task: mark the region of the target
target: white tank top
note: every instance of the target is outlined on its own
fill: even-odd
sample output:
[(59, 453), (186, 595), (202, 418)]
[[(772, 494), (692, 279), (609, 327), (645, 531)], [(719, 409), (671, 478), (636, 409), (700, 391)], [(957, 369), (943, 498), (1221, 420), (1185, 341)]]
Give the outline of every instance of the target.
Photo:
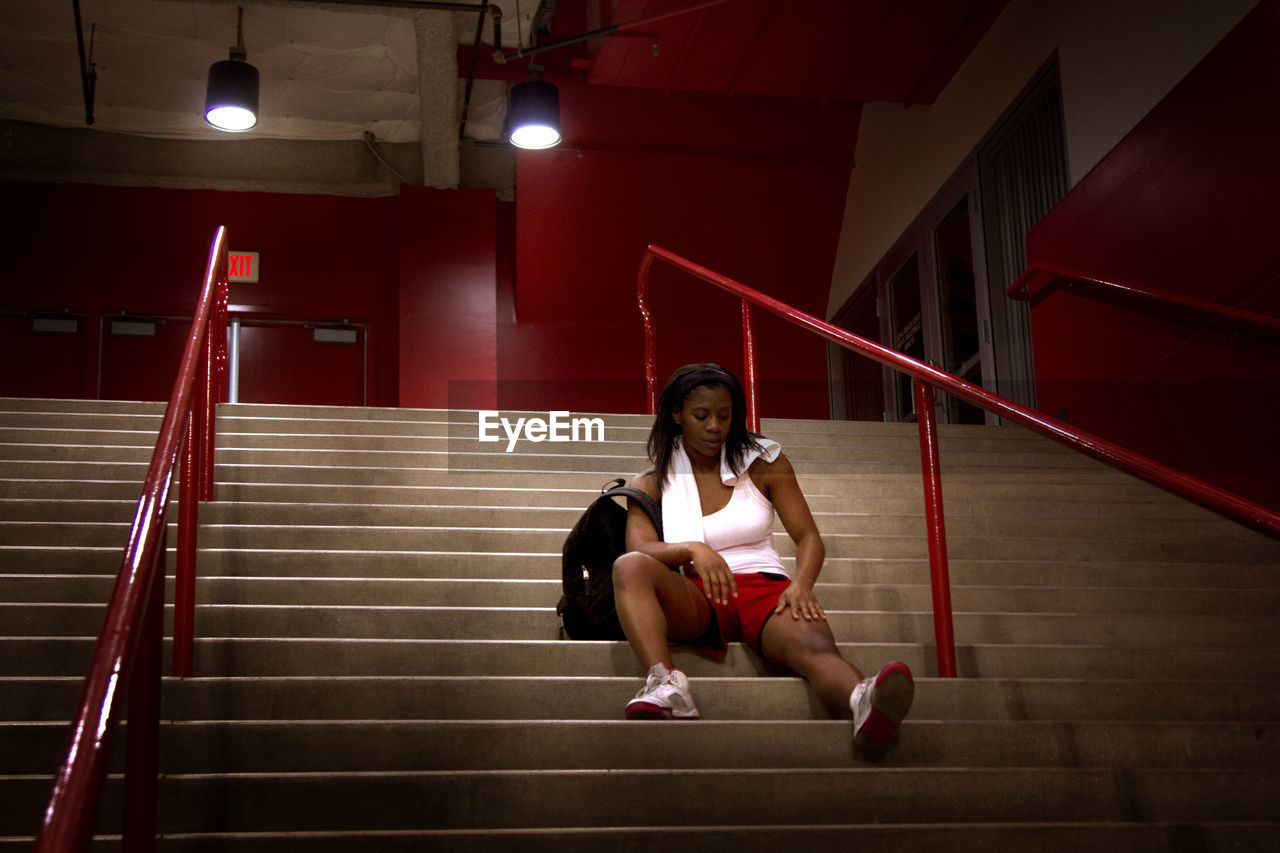
[(774, 507), (755, 485), (750, 476), (744, 472), (734, 487), (729, 503), (717, 512), (702, 517), (704, 541), (722, 556), (733, 573), (771, 572), (789, 576), (772, 542), (774, 519)]

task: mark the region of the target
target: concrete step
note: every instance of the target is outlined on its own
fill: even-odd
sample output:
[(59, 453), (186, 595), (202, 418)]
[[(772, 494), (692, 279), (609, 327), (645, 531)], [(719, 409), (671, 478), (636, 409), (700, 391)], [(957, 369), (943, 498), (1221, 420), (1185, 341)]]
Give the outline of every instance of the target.
[[(460, 472), (414, 471), (423, 481), (415, 484), (347, 484), (332, 482), (272, 482), (228, 479), (225, 466), (215, 473), (215, 503), (238, 501), (310, 504), (573, 507), (583, 509), (609, 481), (608, 475), (563, 484), (516, 474), (497, 484), (485, 485)], [(1113, 516), (1120, 512), (1136, 517), (1222, 520), (1217, 515), (1134, 480), (1097, 482), (1075, 476), (1055, 479), (1052, 490), (1046, 490), (1043, 481), (1015, 475), (956, 475), (944, 478), (944, 502), (949, 516), (988, 516), (1089, 518)], [(111, 477), (112, 470), (88, 470), (97, 467), (93, 462), (74, 470), (61, 463), (0, 463), (0, 468), (43, 468), (24, 477), (0, 477), (0, 497), (16, 500), (136, 500), (141, 480)], [(807, 501), (816, 512), (888, 512), (892, 514), (922, 514), (923, 502), (918, 474), (869, 476), (855, 479), (844, 477), (809, 477), (804, 480)], [(251, 469), (241, 473), (296, 474), (301, 478), (320, 476), (325, 469), (294, 467), (280, 470)]]
[[(196, 629), (201, 635), (227, 637), (296, 637), (372, 639), (474, 639), (523, 640), (556, 639), (560, 627), (551, 601), (545, 607), (330, 606), (310, 605), (306, 607), (226, 604), (196, 604)], [(1165, 648), (1209, 636), (1219, 648), (1280, 646), (1280, 629), (1271, 617), (1142, 614), (974, 613), (954, 612), (955, 635), (966, 643), (1067, 644), (1103, 643), (1118, 648)], [(0, 636), (87, 636), (99, 631), (106, 604), (0, 603)], [(827, 620), (837, 638), (876, 637), (923, 645), (933, 640), (934, 628), (932, 612), (827, 611)]]
[[(309, 406), (260, 404), (221, 404), (218, 408), (219, 419), (240, 418), (310, 422), (338, 420), (447, 421), (466, 421), (474, 423), (476, 409), (453, 410), (397, 408)], [(800, 433), (835, 434), (885, 434), (904, 430), (915, 432), (915, 424), (797, 419), (761, 418), (762, 431), (769, 435), (781, 430)], [(603, 417), (608, 424), (648, 429), (652, 423), (652, 415), (639, 413), (592, 413), (572, 412), (573, 416)], [(1042, 440), (1023, 429), (1011, 426), (993, 428), (981, 426), (943, 424), (939, 429), (960, 434), (980, 434), (996, 432)], [(514, 416), (546, 416), (548, 412), (504, 409), (501, 414), (510, 418)]]
[[(621, 720), (622, 708), (641, 686), (642, 672), (624, 676), (450, 676), (416, 679), (278, 680), (254, 684), (198, 683), (192, 680), (169, 681), (165, 710), (176, 719), (316, 719), (316, 708), (324, 705), (324, 690), (331, 690), (328, 715), (334, 719), (466, 719)], [(1242, 722), (1275, 721), (1280, 707), (1275, 680), (1211, 681), (978, 679), (919, 679), (911, 715), (912, 720), (1235, 721)], [(803, 679), (785, 675), (747, 676), (694, 676), (691, 682), (701, 715), (708, 720), (832, 720)], [(236, 695), (222, 692), (240, 686)]]
[[(277, 773), (220, 775), (184, 774), (167, 776), (161, 789), (160, 832), (264, 832), (354, 830), (373, 825), (385, 830), (433, 828), (446, 829), (613, 827), (633, 824), (638, 816), (662, 814), (667, 826), (722, 826), (723, 815), (705, 805), (704, 792), (715, 789), (758, 825), (906, 823), (1070, 822), (1082, 813), (1097, 821), (1218, 822), (1268, 822), (1273, 820), (1280, 773), (1256, 769), (1131, 769), (1118, 776), (1114, 768), (925, 768), (683, 769), (678, 757), (675, 766), (642, 770), (452, 771), (293, 774)], [(12, 808), (0, 817), (0, 833), (19, 834), (42, 806), (49, 779), (24, 777), (0, 782), (0, 795)], [(104, 828), (111, 831), (119, 822), (109, 796), (104, 806)]]
[[(322, 446), (328, 438), (350, 437), (362, 441), (382, 439), (444, 437), (475, 443), (480, 439), (479, 419), (475, 410), (454, 412), (392, 409), (335, 409), (306, 413), (300, 408), (271, 415), (242, 406), (220, 406), (216, 432), (233, 444), (242, 439), (259, 444), (277, 439), (291, 445), (316, 441)], [(138, 411), (94, 412), (91, 407), (42, 411), (0, 411), (0, 435), (24, 436), (22, 441), (47, 441), (64, 431), (78, 439), (77, 431), (153, 431), (158, 428), (163, 406), (148, 404)], [(818, 421), (765, 420), (766, 434), (788, 447), (822, 449), (837, 443), (851, 446), (895, 445), (914, 452), (918, 434), (915, 425)], [(1053, 442), (1018, 428), (980, 428), (940, 425), (939, 440), (944, 450), (967, 448), (971, 450), (1020, 452), (1026, 450), (1076, 459), (1080, 455)], [(583, 413), (557, 415), (567, 423), (564, 432), (572, 434), (568, 420), (604, 425), (604, 442), (643, 446), (652, 420), (650, 416)], [(586, 441), (534, 442), (522, 438), (519, 443), (527, 446), (541, 443), (548, 452), (569, 449), (585, 450)], [(501, 413), (512, 423), (519, 418), (550, 420), (550, 412)], [(506, 447), (510, 434), (495, 423), (488, 434)], [(601, 435), (598, 428), (591, 433), (594, 440)]]
[[(241, 502), (259, 504), (422, 507), (554, 507), (582, 511), (600, 492), (600, 488), (562, 489), (521, 487), (464, 488), (445, 486), (397, 487), (228, 483), (217, 483), (213, 506), (220, 502)], [(955, 498), (947, 508), (948, 517), (987, 516), (1012, 517), (1100, 518), (1122, 513), (1127, 517), (1223, 522), (1222, 517), (1190, 504), (1172, 499), (1161, 501), (1149, 491), (1118, 495), (1107, 486), (1074, 489), (1070, 494), (1047, 496), (1042, 491), (1017, 484), (977, 484), (958, 478), (948, 482), (945, 497)], [(898, 483), (887, 489), (884, 482), (863, 482), (858, 490), (847, 489), (835, 494), (807, 493), (806, 500), (815, 513), (923, 515), (923, 498)], [(67, 494), (39, 494), (33, 492), (14, 496), (28, 499), (65, 498)], [(84, 498), (111, 497), (93, 494)]]
[[(215, 484), (215, 502), (205, 506), (216, 506), (220, 502), (241, 502), (254, 504), (424, 507), (540, 507), (582, 511), (599, 493), (599, 489), (501, 488), (467, 488), (443, 486), (398, 487), (223, 483)], [(1222, 517), (1184, 502), (1150, 500), (1151, 496), (1120, 498), (1105, 487), (1096, 487), (1079, 496), (1046, 498), (1023, 487), (1005, 489), (1002, 497), (993, 484), (984, 489), (968, 488), (959, 480), (947, 487), (946, 497), (954, 499), (945, 507), (948, 518), (974, 516), (1084, 518), (1114, 517), (1117, 513), (1135, 519), (1177, 519), (1226, 523)], [(923, 496), (904, 494), (905, 489), (866, 488), (859, 493), (805, 495), (814, 513), (923, 515)], [(19, 495), (16, 488), (5, 492), (28, 500), (67, 497), (54, 492), (54, 486), (30, 486)], [(127, 493), (83, 494), (88, 499), (129, 499), (135, 497)]]
[(145, 401), (98, 400), (74, 399), (39, 398), (0, 397), (0, 413), (30, 413), (81, 414), (108, 416), (147, 415), (162, 416), (166, 407), (166, 403)]
[[(1280, 839), (1280, 823), (1216, 823), (1078, 821), (1071, 823), (907, 823), (882, 826), (871, 823), (773, 826), (741, 824), (730, 826), (680, 827), (678, 834), (668, 825), (594, 828), (450, 830), (410, 830), (261, 833), (172, 833), (157, 840), (157, 850), (196, 853), (230, 849), (268, 853), (347, 853), (354, 850), (394, 853), (437, 849), (468, 853), (507, 853), (512, 850), (546, 853), (593, 853), (605, 849), (665, 850), (674, 853), (703, 853), (707, 850), (733, 850), (742, 853), (770, 853), (782, 849), (801, 849), (815, 853), (845, 853), (852, 848), (865, 853), (898, 853), (902, 851), (949, 851), (1034, 850), (1044, 853), (1074, 853), (1086, 849), (1139, 853), (1164, 849), (1218, 851), (1273, 850)], [(28, 850), (32, 839), (0, 839), (0, 850)], [(94, 849), (117, 850), (113, 839), (96, 841)]]
[[(215, 459), (218, 466), (261, 464), (280, 466), (318, 465), (326, 469), (366, 465), (382, 468), (419, 469), (457, 471), (525, 472), (529, 471), (592, 472), (610, 476), (643, 470), (650, 466), (642, 451), (632, 444), (601, 446), (593, 452), (488, 452), (466, 449), (411, 450), (294, 448), (240, 449), (219, 446)], [(955, 452), (943, 459), (944, 470), (954, 473), (996, 472), (1016, 467), (1025, 472), (1043, 472), (1046, 476), (1079, 472), (1098, 477), (1121, 476), (1091, 462), (1057, 454)], [(149, 460), (153, 447), (143, 442), (137, 445), (0, 443), (0, 459), (6, 462), (145, 463)], [(864, 457), (854, 453), (812, 453), (791, 457), (798, 476), (813, 474), (853, 476), (920, 472), (919, 453), (868, 450)]]
[[(465, 527), (474, 522), (478, 508), (496, 524), (517, 528), (542, 528), (571, 529), (584, 509), (577, 507), (375, 506), (336, 504), (257, 503), (251, 505), (209, 503), (202, 507), (201, 518), (204, 523), (245, 523), (293, 525), (453, 526)], [(1224, 519), (1103, 517), (1063, 518), (1054, 506), (1030, 516), (1012, 516), (997, 511), (981, 516), (963, 512), (949, 514), (949, 529), (961, 536), (1052, 536), (1113, 538), (1208, 539), (1266, 542), (1270, 540)], [(896, 514), (882, 505), (878, 512), (816, 512), (815, 519), (824, 535), (847, 533), (879, 535), (915, 535), (924, 529), (923, 514)], [(33, 517), (46, 507), (34, 502), (26, 502)], [(780, 521), (775, 521), (775, 533), (786, 533)]]
[[(642, 769), (666, 767), (672, 755), (699, 755), (710, 768), (842, 768), (857, 763), (851, 747), (852, 725), (846, 721), (702, 721), (676, 727), (611, 721), (513, 720), (424, 720), (332, 721), (282, 720), (173, 722), (161, 726), (161, 773), (206, 773), (542, 770), (547, 769)], [(1272, 769), (1280, 755), (1280, 723), (1179, 722), (1166, 724), (1058, 721), (912, 721), (903, 726), (901, 743), (881, 767), (1114, 767), (1175, 768), (1222, 767)], [(0, 733), (11, 774), (49, 773), (49, 755), (57, 755), (66, 737), (66, 723), (13, 723)]]
[[(255, 431), (277, 431), (282, 424), (291, 431), (326, 430), (331, 425), (359, 425), (380, 429), (389, 424), (477, 423), (476, 410), (445, 410), (431, 409), (240, 404), (223, 404), (217, 407), (218, 425), (256, 424)], [(134, 416), (148, 416), (156, 419), (157, 424), (165, 409), (165, 403), (98, 400), (62, 400), (38, 398), (2, 398), (0, 402), (0, 424), (9, 425), (11, 418), (62, 418), (58, 423), (87, 418), (119, 419)], [(761, 431), (768, 436), (838, 436), (915, 435), (915, 424), (819, 420), (762, 418)], [(1046, 439), (1015, 426), (994, 427), (942, 424), (938, 428), (944, 441), (953, 436), (986, 439), (996, 435), (1002, 440), (1047, 443)], [(601, 417), (609, 427), (647, 432), (652, 423), (652, 416), (644, 414), (592, 413), (572, 412), (571, 417)], [(501, 414), (511, 419), (521, 416), (548, 417), (548, 412), (502, 410)]]
[[(568, 471), (539, 468), (497, 471), (453, 467), (411, 468), (369, 464), (341, 466), (333, 465), (242, 463), (219, 462), (214, 482), (334, 487), (385, 487), (407, 489), (433, 487), (531, 489), (556, 488), (582, 490), (586, 495), (596, 494), (615, 476), (630, 477), (648, 464), (595, 471)], [(146, 459), (134, 461), (0, 460), (0, 480), (120, 481), (125, 480), (141, 483), (146, 471)], [(825, 468), (798, 472), (805, 495), (882, 495), (919, 496), (921, 488), (919, 467), (902, 471), (832, 474)], [(1144, 500), (1163, 493), (1132, 478), (1111, 471), (1061, 472), (1052, 474), (1052, 494), (1056, 497), (1085, 500)], [(982, 471), (944, 472), (944, 492), (967, 483), (992, 495), (1026, 494), (1047, 495), (1045, 475)]]
[[(219, 465), (215, 479), (217, 483), (275, 486), (322, 487), (341, 495), (341, 489), (352, 486), (366, 494), (369, 487), (408, 490), (419, 490), (442, 487), (532, 491), (566, 489), (578, 491), (589, 499), (617, 476), (629, 477), (647, 465), (607, 472), (558, 472), (550, 478), (547, 471), (494, 473), (481, 471), (379, 468), (372, 466), (337, 469), (303, 465)], [(1160, 501), (1177, 504), (1183, 502), (1137, 480), (1108, 473), (1055, 473), (1050, 491), (1043, 476), (1021, 474), (1017, 472), (967, 473), (945, 472), (943, 495), (966, 501), (972, 500), (1091, 501)], [(876, 498), (897, 496), (919, 498), (922, 492), (919, 468), (903, 473), (837, 476), (822, 472), (800, 473), (800, 481), (807, 497)], [(49, 472), (58, 466), (47, 463)], [(369, 474), (363, 480), (359, 471)]]
[[(470, 551), (373, 552), (342, 549), (264, 549), (226, 550), (201, 547), (197, 560), (197, 576), (258, 577), (350, 577), (356, 574), (383, 579), (559, 580), (562, 571), (560, 553), (520, 551), (487, 554)], [(1191, 562), (1077, 562), (1014, 560), (966, 560), (951, 558), (950, 577), (954, 586), (1154, 588), (1185, 589), (1280, 589), (1280, 576), (1270, 564)], [(14, 574), (114, 574), (119, 568), (124, 546), (123, 542), (86, 548), (67, 546), (0, 546), (0, 553), (7, 571)], [(838, 585), (922, 584), (930, 577), (929, 563), (926, 558), (827, 558), (820, 582)], [(175, 558), (172, 544), (167, 555), (167, 572), (172, 576)], [(794, 571), (794, 558), (783, 556), (783, 565)]]
[[(198, 634), (195, 640), (196, 674), (211, 677), (290, 676), (469, 676), (481, 673), (506, 676), (579, 674), (640, 676), (644, 675), (626, 643), (600, 643), (559, 640), (421, 640), (270, 637), (262, 638), (222, 638)], [(1272, 648), (1207, 645), (1113, 649), (1101, 644), (976, 644), (960, 641), (957, 646), (958, 671), (963, 678), (1185, 679), (1193, 682), (1226, 678), (1280, 678), (1280, 658)], [(74, 637), (0, 637), (0, 676), (84, 676), (97, 634)], [(881, 661), (902, 660), (921, 678), (937, 675), (937, 656), (932, 644), (882, 641), (838, 643), (844, 657), (867, 667)], [(730, 644), (727, 658), (716, 662), (687, 647), (675, 646), (673, 663), (692, 677), (779, 674), (740, 644)]]
[[(348, 720), (621, 720), (624, 705), (642, 684), (643, 673), (635, 671), (624, 675), (503, 676), (480, 672), (462, 676), (206, 677), (164, 680), (163, 717), (175, 721)], [(959, 722), (988, 721), (1179, 723), (1280, 724), (1280, 679), (1203, 680), (1113, 679), (944, 679), (921, 677), (918, 681), (911, 721)], [(693, 693), (704, 720), (834, 720), (802, 679), (776, 671), (769, 673), (690, 675)], [(66, 721), (78, 697), (79, 679), (72, 677), (10, 677), (0, 680), (6, 694), (0, 699), (5, 719), (32, 722)], [(1264, 725), (1255, 735), (1254, 748), (1269, 754), (1280, 747), (1273, 728)], [(719, 668), (741, 672), (741, 661)]]
[[(197, 578), (197, 600), (206, 604), (339, 604), (380, 606), (401, 605), (538, 607), (558, 600), (563, 590), (559, 579), (505, 579), (333, 577), (227, 577), (205, 576)], [(1145, 587), (1024, 587), (951, 585), (952, 606), (959, 611), (1046, 613), (1129, 613), (1269, 616), (1280, 610), (1280, 589), (1165, 589)], [(108, 599), (116, 577), (110, 574), (0, 574), (0, 600), (13, 603), (28, 602), (102, 603)], [(922, 611), (931, 607), (931, 587), (926, 584), (843, 584), (819, 582), (814, 589), (824, 607), (840, 610)]]
[[(333, 425), (379, 424), (381, 429), (390, 424), (435, 423), (465, 424), (474, 428), (478, 420), (476, 410), (443, 410), (265, 406), (260, 404), (221, 404), (218, 409), (219, 424), (234, 428), (252, 424), (254, 431), (277, 431), (281, 425), (290, 429), (326, 431)], [(764, 435), (806, 436), (837, 436), (916, 435), (917, 427), (913, 424), (821, 420), (762, 418), (761, 428)], [(983, 438), (995, 435), (1007, 440), (1047, 441), (1027, 430), (1014, 426), (993, 428), (962, 425), (940, 424), (939, 429), (945, 436), (971, 436)], [(570, 412), (569, 417), (602, 418), (610, 428), (637, 430), (642, 440), (654, 421), (650, 414)], [(513, 423), (519, 416), (548, 418), (549, 412), (501, 410), (500, 415)]]
[[(460, 411), (324, 407), (293, 407), (246, 404), (222, 404), (217, 408), (220, 432), (279, 431), (283, 425), (289, 433), (345, 431), (378, 432), (403, 424), (475, 423), (475, 411)], [(163, 403), (123, 403), (111, 401), (6, 400), (0, 403), (0, 426), (20, 425), (21, 419), (61, 418), (57, 423), (101, 417), (114, 424), (131, 417), (151, 417), (157, 428), (164, 409)], [(916, 431), (915, 425), (868, 422), (766, 419), (761, 420), (764, 433), (780, 441), (816, 445), (826, 443), (829, 437), (866, 439), (882, 435), (911, 441)], [(991, 427), (940, 424), (940, 441), (944, 446), (951, 440), (1015, 443), (1058, 449), (1056, 444), (1015, 426)], [(572, 413), (576, 416), (602, 417), (610, 429), (624, 430), (623, 437), (642, 441), (653, 419), (648, 415)], [(503, 412), (508, 416), (521, 414), (546, 417), (546, 412)], [(47, 426), (49, 422), (36, 420), (35, 426)], [(1060, 452), (1075, 455), (1063, 447)]]
[[(233, 524), (201, 524), (198, 546), (208, 549), (286, 549), (418, 552), (455, 550), (490, 553), (533, 552), (560, 553), (567, 530), (563, 528), (522, 528), (407, 525), (380, 526)], [(992, 537), (970, 534), (957, 523), (958, 530), (948, 530), (948, 554), (955, 559), (1012, 559), (1086, 561), (1114, 560), (1127, 561), (1167, 560), (1171, 562), (1220, 560), (1277, 564), (1280, 560), (1280, 545), (1250, 532), (1236, 539), (1175, 540), (1155, 538), (1113, 539), (1073, 536), (1069, 527), (1062, 535)], [(0, 521), (0, 546), (105, 546), (126, 541), (128, 529), (127, 523)], [(823, 534), (827, 557), (927, 558), (927, 545), (923, 531), (915, 534)], [(775, 547), (784, 558), (794, 556), (794, 544), (785, 536), (775, 536)], [(170, 517), (170, 525), (176, 525), (176, 515)]]
[[(219, 453), (285, 453), (302, 446), (341, 461), (352, 451), (380, 454), (411, 454), (460, 454), (464, 456), (542, 456), (554, 460), (554, 464), (564, 465), (564, 457), (584, 455), (632, 459), (637, 466), (647, 457), (642, 438), (542, 441), (515, 440), (490, 433), (488, 441), (479, 439), (474, 433), (427, 436), (240, 434), (221, 434), (218, 440)], [(1100, 467), (1101, 463), (1052, 445), (1017, 444), (995, 440), (953, 439), (939, 442), (940, 452), (948, 465), (967, 466), (1086, 469)], [(919, 467), (919, 440), (912, 435), (845, 442), (829, 440), (821, 444), (788, 443), (783, 450), (793, 462), (826, 463), (887, 461)], [(29, 439), (45, 445), (66, 444), (55, 437), (32, 435)]]
[(94, 426), (79, 424), (70, 426), (59, 422), (58, 418), (48, 418), (47, 423), (28, 425), (3, 425), (4, 418), (0, 414), (0, 446), (27, 446), (36, 454), (43, 447), (77, 446), (88, 447), (154, 447), (162, 420), (157, 418), (153, 424), (149, 420), (145, 423), (124, 422)]
[[(200, 522), (210, 525), (248, 523), (286, 527), (301, 525), (400, 527), (466, 527), (474, 523), (478, 514), (485, 515), (497, 527), (570, 530), (584, 510), (580, 507), (368, 505), (331, 503), (209, 502), (200, 507)], [(1052, 508), (1042, 514), (1027, 516), (950, 514), (948, 530), (956, 536), (1012, 537), (1016, 536), (1202, 540), (1269, 541), (1264, 537), (1223, 519), (1173, 518), (1118, 518), (1110, 517), (1064, 518)], [(132, 519), (137, 501), (55, 500), (0, 498), (0, 521), (126, 522)], [(882, 506), (880, 512), (816, 512), (815, 519), (824, 535), (843, 534), (907, 536), (922, 534), (925, 520), (918, 514), (894, 514)], [(781, 522), (775, 519), (775, 533), (786, 534)]]
[[(310, 423), (290, 422), (260, 430), (251, 422), (219, 419), (215, 438), (220, 449), (282, 449), (303, 447), (327, 450), (508, 452), (507, 448), (553, 456), (571, 454), (644, 455), (648, 428), (589, 425), (581, 418), (578, 426), (556, 430), (557, 440), (532, 441), (522, 438), (514, 440), (503, 429), (488, 430), (483, 439), (475, 423), (371, 421), (318, 421)], [(29, 445), (34, 453), (38, 447), (77, 446), (154, 446), (160, 424), (159, 418), (66, 423), (63, 417), (49, 416), (17, 424), (0, 414), (0, 444)], [(775, 434), (789, 456), (808, 459), (869, 458), (880, 452), (918, 461), (919, 449), (915, 427), (882, 434)], [(939, 437), (940, 450), (948, 459), (953, 454), (995, 455), (1010, 460), (1025, 456), (1040, 462), (1047, 456), (1060, 457), (1059, 465), (1098, 465), (1065, 447), (1033, 436), (1015, 441), (996, 431), (971, 435), (944, 434)]]
[[(478, 418), (474, 410), (448, 411), (437, 410), (369, 409), (358, 410), (320, 407), (272, 407), (223, 404), (219, 409), (219, 430), (226, 433), (275, 432), (306, 433), (344, 431), (393, 433), (403, 424), (420, 429), (431, 424), (453, 424), (455, 431), (475, 431)], [(763, 418), (761, 429), (764, 434), (785, 444), (820, 445), (828, 443), (832, 437), (864, 441), (884, 437), (913, 442), (917, 440), (917, 427), (913, 424)], [(1027, 430), (1012, 426), (994, 427), (940, 424), (940, 441), (944, 446), (951, 441), (1019, 443), (1053, 449), (1069, 454), (1074, 452)], [(645, 441), (653, 416), (572, 412), (569, 417), (603, 418), (612, 439), (616, 430), (619, 440)], [(511, 421), (520, 416), (548, 417), (546, 412), (505, 411), (501, 413)]]
[[(214, 492), (217, 500), (425, 505), (430, 504), (463, 505), (473, 500), (482, 505), (570, 506), (584, 508), (608, 482), (608, 477), (591, 481), (575, 488), (560, 481), (525, 484), (463, 485), (447, 482), (412, 485), (368, 485), (327, 482), (259, 482), (228, 479), (225, 467), (218, 469)], [(1013, 476), (955, 476), (944, 479), (944, 499), (958, 504), (947, 513), (1005, 511), (1022, 509), (1022, 515), (1054, 508), (1075, 516), (1106, 515), (1108, 506), (1121, 505), (1127, 510), (1184, 517), (1220, 518), (1214, 514), (1137, 481), (1109, 483), (1056, 481), (1050, 495), (1039, 482)], [(805, 478), (807, 502), (817, 511), (861, 508), (871, 509), (888, 500), (902, 501), (914, 512), (922, 512), (923, 502), (918, 473), (857, 478)]]

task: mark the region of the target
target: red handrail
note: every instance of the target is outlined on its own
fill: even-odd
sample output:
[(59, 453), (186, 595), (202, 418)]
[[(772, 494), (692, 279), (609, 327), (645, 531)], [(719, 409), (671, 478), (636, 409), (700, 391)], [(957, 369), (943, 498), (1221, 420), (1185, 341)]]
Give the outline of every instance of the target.
[(1067, 281), (1068, 286), (1083, 285), (1086, 289), (1109, 294), (1123, 299), (1144, 301), (1169, 307), (1179, 312), (1188, 312), (1204, 323), (1226, 331), (1241, 332), (1280, 341), (1280, 319), (1221, 304), (1130, 283), (1104, 279), (1059, 265), (1034, 261), (1009, 288), (1007, 292), (1010, 298), (1023, 301), (1033, 301), (1052, 286), (1055, 280)]
[[(219, 228), (212, 243), (200, 298), (136, 511), (121, 565), (68, 738), (65, 754), (46, 808), (35, 849), (41, 851), (87, 850), (106, 773), (111, 741), (128, 691), (128, 718), (123, 830), (125, 849), (154, 848), (157, 756), (166, 538), (166, 513), (171, 483), (186, 434), (186, 451), (180, 489), (180, 514), (179, 537), (179, 565), (194, 571), (196, 501), (189, 498), (196, 492), (212, 494), (213, 410), (224, 382), (227, 282), (227, 248), (225, 228)], [(191, 619), (187, 617), (182, 638), (178, 624), (181, 607), (175, 604), (175, 671), (179, 645), (191, 646)]]
[[(950, 617), (940, 476), (937, 465), (932, 405), (926, 405), (934, 387), (1010, 420), (1073, 449), (1154, 484), (1274, 538), (1280, 539), (1280, 515), (1262, 506), (1099, 437), (1070, 426), (912, 358), (833, 325), (662, 248), (650, 244), (641, 263), (638, 277), (637, 296), (645, 332), (645, 366), (649, 413), (656, 412), (657, 390), (655, 333), (648, 304), (648, 282), (650, 267), (657, 258), (740, 297), (746, 318), (749, 304), (758, 306), (797, 325), (915, 379), (926, 498), (926, 508), (935, 609), (934, 618), (939, 661), (939, 676), (954, 676), (954, 646), (950, 636)], [(755, 366), (754, 351), (744, 328), (744, 347), (748, 349), (748, 364)], [(754, 366), (745, 381), (754, 386)], [(747, 419), (757, 423), (755, 410), (751, 410)], [(747, 393), (754, 407), (754, 387)], [(948, 609), (944, 614), (937, 611), (942, 605)]]

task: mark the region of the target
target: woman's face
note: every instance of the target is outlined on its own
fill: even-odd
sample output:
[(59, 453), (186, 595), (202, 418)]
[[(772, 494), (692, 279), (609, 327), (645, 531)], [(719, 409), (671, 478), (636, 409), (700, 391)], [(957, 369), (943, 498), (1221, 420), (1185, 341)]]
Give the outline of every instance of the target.
[(707, 456), (718, 456), (728, 434), (732, 416), (732, 396), (728, 388), (721, 386), (699, 386), (692, 390), (685, 398), (680, 408), (673, 413), (673, 418), (681, 428), (685, 448)]

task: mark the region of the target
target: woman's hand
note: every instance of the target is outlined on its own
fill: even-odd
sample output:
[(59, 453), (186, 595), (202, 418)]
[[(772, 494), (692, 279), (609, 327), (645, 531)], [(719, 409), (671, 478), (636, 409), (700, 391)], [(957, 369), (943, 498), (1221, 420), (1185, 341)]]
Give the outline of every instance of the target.
[(702, 580), (703, 590), (708, 599), (723, 605), (727, 604), (730, 596), (737, 598), (736, 580), (724, 559), (714, 550), (702, 542), (689, 542), (690, 562), (694, 575)]
[(793, 581), (780, 595), (774, 614), (781, 614), (786, 608), (791, 607), (792, 618), (797, 621), (802, 617), (807, 621), (826, 621), (825, 613), (814, 595), (812, 588)]

